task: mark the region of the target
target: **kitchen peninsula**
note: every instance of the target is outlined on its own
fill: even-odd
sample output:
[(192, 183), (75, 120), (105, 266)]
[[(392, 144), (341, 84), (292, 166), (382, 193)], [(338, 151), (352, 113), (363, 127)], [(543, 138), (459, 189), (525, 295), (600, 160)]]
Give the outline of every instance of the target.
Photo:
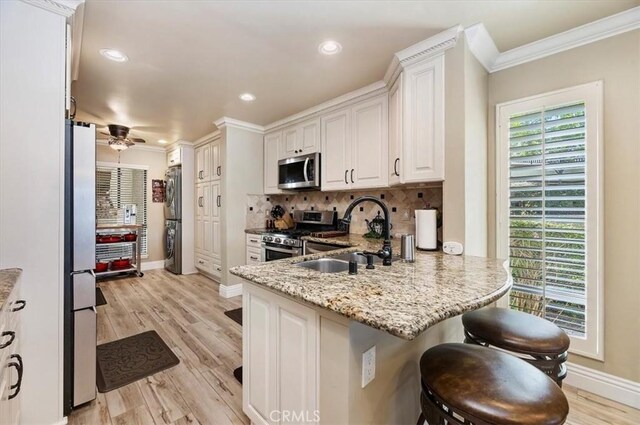
[[(232, 269), (231, 273), (244, 279), (243, 302), (243, 408), (254, 424), (273, 423), (283, 411), (317, 420), (322, 424), (345, 423), (416, 423), (420, 409), (419, 358), (427, 348), (442, 343), (463, 340), (463, 334), (459, 315), (492, 303), (507, 293), (512, 281), (501, 261), (485, 258), (418, 252), (414, 264), (395, 260), (390, 267), (378, 263), (372, 271), (360, 265), (357, 276), (346, 273), (322, 273), (297, 265), (303, 262), (371, 248), (371, 243), (359, 236), (349, 235), (323, 241), (348, 245), (344, 249)], [(375, 378), (363, 387), (363, 353), (375, 346)]]

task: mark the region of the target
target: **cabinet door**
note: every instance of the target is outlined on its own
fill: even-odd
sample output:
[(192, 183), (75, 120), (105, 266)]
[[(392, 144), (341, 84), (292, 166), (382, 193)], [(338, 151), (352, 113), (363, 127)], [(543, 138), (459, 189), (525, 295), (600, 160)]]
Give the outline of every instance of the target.
[(444, 179), (444, 56), (432, 60), (412, 65), (404, 69), (402, 110), (403, 114), (401, 174), (404, 183), (431, 181), (440, 181)]
[(213, 220), (209, 219), (202, 219), (202, 249), (201, 253), (205, 254), (209, 256), (213, 256), (214, 250)]
[(202, 218), (204, 214), (204, 189), (205, 185), (203, 184), (197, 184), (196, 187), (196, 218)]
[(353, 188), (371, 188), (388, 186), (388, 140), (387, 117), (388, 100), (387, 95), (384, 95), (355, 105), (352, 110), (352, 166), (349, 172), (349, 180)]
[(221, 222), (215, 219), (211, 221), (211, 254), (214, 259), (221, 260), (221, 253), (222, 249), (221, 242)]
[(402, 125), (402, 73), (389, 92), (389, 111), (388, 115), (389, 137), (389, 149), (388, 156), (389, 160), (388, 165), (389, 185), (396, 185), (401, 183), (401, 157)]
[(221, 142), (219, 141), (210, 144), (210, 174), (212, 180), (219, 180), (222, 175), (222, 165)]
[(254, 424), (270, 424), (269, 415), (275, 406), (276, 391), (274, 375), (275, 359), (273, 355), (273, 342), (275, 336), (272, 330), (272, 307), (268, 298), (258, 291), (248, 291), (245, 283), (243, 294), (243, 399), (243, 410)]
[(320, 119), (314, 119), (303, 123), (298, 126), (299, 153), (306, 154), (314, 153), (320, 150)]
[(311, 309), (277, 295), (274, 304), (275, 312), (274, 316), (276, 341), (275, 358), (277, 363), (275, 380), (278, 393), (276, 411), (306, 412), (310, 416), (318, 409), (317, 396), (317, 347), (316, 342), (317, 334), (316, 313)]
[(201, 199), (200, 201), (201, 217), (205, 219), (211, 219), (212, 215), (212, 183), (204, 183), (197, 186), (201, 187)]
[(340, 190), (349, 189), (351, 185), (348, 179), (351, 166), (351, 142), (350, 109), (344, 109), (339, 111), (329, 114), (321, 118), (321, 133), (322, 147), (321, 168), (322, 172), (321, 179), (321, 186), (323, 191), (332, 190)]
[(215, 220), (219, 220), (221, 211), (222, 204), (221, 191), (221, 187), (220, 182), (212, 182), (211, 184), (210, 197), (211, 195), (210, 202), (211, 207), (210, 209), (211, 213), (211, 218)]
[(196, 217), (195, 222), (195, 233), (194, 237), (195, 243), (195, 251), (198, 253), (204, 253), (204, 219), (200, 217)]
[(299, 131), (298, 127), (294, 126), (294, 127), (285, 128), (282, 132), (281, 148), (279, 152), (279, 159), (283, 159), (295, 156), (300, 153), (300, 148)]
[(195, 151), (196, 163), (196, 182), (205, 182), (210, 180), (211, 176), (211, 163), (210, 165), (211, 157), (211, 146), (212, 145), (208, 144), (203, 146), (198, 147)]
[(278, 187), (278, 168), (279, 152), (282, 135), (281, 131), (275, 133), (267, 134), (264, 138), (264, 194), (272, 194), (281, 193), (281, 191)]

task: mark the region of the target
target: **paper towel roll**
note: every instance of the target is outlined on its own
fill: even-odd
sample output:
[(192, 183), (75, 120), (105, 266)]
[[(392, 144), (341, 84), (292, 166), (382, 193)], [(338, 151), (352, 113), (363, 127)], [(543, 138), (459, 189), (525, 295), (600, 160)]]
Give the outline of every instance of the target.
[(416, 224), (416, 242), (418, 249), (429, 250), (433, 250), (437, 249), (437, 210), (432, 209), (415, 210)]

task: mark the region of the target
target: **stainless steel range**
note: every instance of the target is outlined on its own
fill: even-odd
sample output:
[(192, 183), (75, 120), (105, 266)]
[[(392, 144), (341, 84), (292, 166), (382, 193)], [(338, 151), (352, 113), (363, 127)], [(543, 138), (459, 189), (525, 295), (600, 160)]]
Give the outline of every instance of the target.
[(310, 211), (294, 210), (293, 215), (294, 229), (284, 230), (275, 229), (267, 231), (261, 235), (262, 245), (262, 261), (271, 261), (298, 256), (304, 253), (305, 244), (301, 237), (326, 232), (333, 232), (337, 231), (337, 211)]

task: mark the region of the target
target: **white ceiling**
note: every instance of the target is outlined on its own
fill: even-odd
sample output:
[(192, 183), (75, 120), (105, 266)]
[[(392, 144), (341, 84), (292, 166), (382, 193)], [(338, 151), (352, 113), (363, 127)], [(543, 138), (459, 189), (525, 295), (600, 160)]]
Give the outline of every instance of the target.
[[(483, 22), (501, 52), (636, 6), (639, 0), (507, 1), (382, 1), (372, 2), (350, 1), (146, 1), (86, 0), (79, 78), (71, 88), (78, 105), (77, 119), (103, 124), (116, 123), (133, 127), (132, 135), (147, 139), (148, 144), (156, 145), (158, 139), (192, 141), (214, 130), (213, 121), (224, 116), (264, 125), (381, 79), (394, 53), (456, 24), (466, 26)], [(316, 46), (325, 39), (335, 39), (343, 45), (343, 51), (337, 56), (320, 56)], [(130, 57), (129, 63), (115, 63), (99, 55), (100, 48), (119, 48)], [(252, 92), (258, 99), (250, 104), (239, 101), (238, 94)]]

